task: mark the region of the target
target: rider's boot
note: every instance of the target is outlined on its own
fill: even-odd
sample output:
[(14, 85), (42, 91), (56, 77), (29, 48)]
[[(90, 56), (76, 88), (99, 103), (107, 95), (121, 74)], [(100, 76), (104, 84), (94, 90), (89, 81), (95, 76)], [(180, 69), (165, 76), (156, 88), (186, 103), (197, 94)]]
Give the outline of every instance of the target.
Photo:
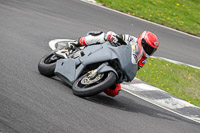
[(105, 42), (105, 41), (104, 37), (105, 39), (105, 34), (103, 32), (99, 31), (93, 31), (91, 32), (90, 32), (87, 34), (88, 35), (84, 37), (80, 37), (76, 43), (73, 44), (77, 47), (84, 46), (86, 46), (96, 44), (100, 44)]
[(118, 95), (121, 90), (121, 85), (119, 84), (115, 84), (117, 85), (114, 85), (104, 91), (107, 95), (114, 97), (114, 96)]
[(87, 46), (87, 44), (85, 42), (85, 37), (81, 37), (76, 41), (74, 42), (70, 42), (71, 45), (69, 45), (69, 48), (75, 49), (74, 48), (83, 46)]

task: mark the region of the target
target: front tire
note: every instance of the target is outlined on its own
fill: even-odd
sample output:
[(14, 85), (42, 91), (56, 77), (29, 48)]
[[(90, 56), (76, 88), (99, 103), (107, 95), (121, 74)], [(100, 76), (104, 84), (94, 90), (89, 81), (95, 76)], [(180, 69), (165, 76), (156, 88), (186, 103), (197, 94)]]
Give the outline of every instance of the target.
[(84, 85), (83, 80), (85, 80), (87, 76), (87, 74), (84, 75), (77, 79), (74, 83), (72, 87), (73, 93), (78, 96), (82, 97), (86, 97), (98, 94), (98, 93), (102, 92), (111, 86), (115, 83), (116, 79), (117, 78), (115, 73), (111, 71), (109, 72), (105, 72), (101, 78), (94, 82), (90, 82), (89, 84), (85, 84)]
[(55, 76), (54, 72), (56, 65), (56, 61), (60, 58), (58, 57), (54, 54), (54, 51), (51, 52), (42, 57), (38, 65), (38, 69), (41, 74), (48, 77)]

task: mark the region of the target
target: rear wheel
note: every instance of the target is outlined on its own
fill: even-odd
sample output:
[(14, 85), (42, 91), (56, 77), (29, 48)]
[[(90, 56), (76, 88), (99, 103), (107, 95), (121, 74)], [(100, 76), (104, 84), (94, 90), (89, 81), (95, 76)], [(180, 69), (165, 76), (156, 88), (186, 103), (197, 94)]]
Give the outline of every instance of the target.
[(116, 80), (116, 76), (115, 73), (110, 71), (111, 72), (107, 72), (103, 73), (97, 75), (91, 79), (88, 76), (88, 74), (86, 74), (77, 79), (74, 83), (72, 89), (74, 94), (81, 97), (86, 97), (98, 94), (98, 93), (102, 92), (114, 84)]
[(50, 77), (55, 75), (54, 72), (56, 64), (56, 61), (61, 58), (57, 56), (54, 54), (54, 51), (51, 52), (42, 57), (38, 65), (38, 69), (41, 74), (46, 76)]

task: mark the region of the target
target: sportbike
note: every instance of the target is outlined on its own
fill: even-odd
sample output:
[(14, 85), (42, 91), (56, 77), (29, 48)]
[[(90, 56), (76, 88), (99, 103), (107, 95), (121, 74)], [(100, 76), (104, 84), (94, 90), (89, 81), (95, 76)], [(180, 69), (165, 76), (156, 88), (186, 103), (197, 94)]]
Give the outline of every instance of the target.
[(58, 77), (68, 85), (72, 87), (73, 93), (78, 96), (85, 97), (95, 95), (102, 92), (113, 85), (121, 83), (125, 81), (126, 82), (132, 81), (135, 76), (138, 69), (137, 58), (133, 58), (135, 57), (132, 46), (130, 45), (113, 46), (110, 42), (106, 42), (103, 44), (93, 45), (85, 47), (72, 47), (75, 40), (65, 39), (57, 39), (49, 42), (49, 46), (51, 47), (52, 51), (42, 57), (38, 65), (38, 69), (41, 74), (49, 77), (54, 76)]

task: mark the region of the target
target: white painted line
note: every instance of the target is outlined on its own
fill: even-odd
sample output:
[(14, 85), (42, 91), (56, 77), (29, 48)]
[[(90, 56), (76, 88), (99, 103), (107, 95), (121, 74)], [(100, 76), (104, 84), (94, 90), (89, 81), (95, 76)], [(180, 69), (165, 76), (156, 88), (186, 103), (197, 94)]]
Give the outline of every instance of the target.
[(200, 108), (184, 100), (174, 97), (173, 97), (169, 95), (167, 95), (168, 93), (158, 88), (148, 84), (143, 83), (135, 84), (131, 84), (127, 83), (123, 84), (122, 82), (122, 88), (126, 88), (124, 89), (132, 91), (137, 92), (154, 91), (159, 92), (163, 94), (167, 94), (165, 95), (171, 98), (160, 99), (150, 98), (148, 96), (148, 99), (157, 103), (166, 107), (173, 109), (188, 107), (194, 107), (200, 109)]
[(162, 99), (156, 100), (158, 99), (156, 99), (152, 101), (167, 108), (174, 109), (180, 109), (186, 107), (192, 107), (196, 108), (197, 107), (183, 100), (171, 97), (172, 98)]
[(169, 62), (175, 63), (176, 64), (180, 64), (192, 67), (198, 69), (200, 69), (200, 67), (199, 67), (192, 65), (181, 62), (169, 59), (163, 57), (159, 57), (151, 56), (152, 58), (156, 58), (165, 60)]
[(200, 119), (199, 119), (195, 117), (194, 118), (188, 117), (184, 115), (181, 114), (169, 109), (158, 104), (150, 101), (147, 99), (139, 96), (128, 90), (122, 88), (122, 90), (123, 90), (141, 99), (147, 102), (153, 104), (151, 105), (155, 105), (161, 108), (173, 113), (180, 116), (190, 120), (194, 121), (198, 123), (200, 123)]
[[(178, 115), (183, 117), (194, 121), (200, 123), (200, 119), (198, 115), (193, 115), (189, 116), (183, 115), (173, 110), (181, 109), (187, 107), (191, 107), (195, 108), (200, 109), (200, 108), (181, 99), (176, 98), (171, 96), (170, 98), (160, 99), (156, 99), (143, 96), (133, 93), (138, 91), (142, 92), (149, 91), (158, 91), (166, 93), (166, 92), (160, 89), (144, 83), (138, 83), (134, 84), (124, 83), (126, 84), (121, 84), (122, 86), (122, 90), (123, 90), (139, 98), (157, 106), (167, 110), (173, 113), (178, 114)], [(138, 78), (137, 80), (139, 80)]]
[(199, 39), (200, 39), (200, 37), (195, 36), (181, 31), (168, 27), (167, 27), (163, 25), (152, 22), (144, 19), (133, 16), (125, 13), (123, 13), (119, 11), (112, 9), (108, 8), (97, 3), (96, 2), (95, 0), (80, 0), (82, 1), (96, 6), (109, 10), (123, 15), (136, 19), (146, 22), (152, 24), (162, 27), (166, 29), (167, 29), (180, 33), (194, 38)]
[(84, 0), (82, 1), (89, 2), (95, 4), (96, 4), (98, 3), (94, 0)]
[(165, 61), (171, 62), (175, 64), (179, 64), (188, 66), (198, 69), (200, 69), (200, 67), (199, 67), (192, 65), (181, 62), (169, 59), (162, 57), (158, 57), (152, 56), (150, 57), (160, 59), (167, 60)]
[(139, 84), (122, 84), (122, 87), (126, 87), (128, 89), (135, 91), (156, 91), (154, 90), (159, 91), (163, 91), (153, 86), (147, 84), (141, 83)]

